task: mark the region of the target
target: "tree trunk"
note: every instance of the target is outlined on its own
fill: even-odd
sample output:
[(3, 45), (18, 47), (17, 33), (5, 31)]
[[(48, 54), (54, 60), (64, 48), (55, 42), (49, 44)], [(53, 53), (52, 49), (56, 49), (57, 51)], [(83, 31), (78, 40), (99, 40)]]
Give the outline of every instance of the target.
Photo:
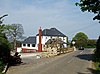
[(12, 42), (14, 42), (13, 49), (16, 50), (16, 37), (14, 37), (14, 41)]

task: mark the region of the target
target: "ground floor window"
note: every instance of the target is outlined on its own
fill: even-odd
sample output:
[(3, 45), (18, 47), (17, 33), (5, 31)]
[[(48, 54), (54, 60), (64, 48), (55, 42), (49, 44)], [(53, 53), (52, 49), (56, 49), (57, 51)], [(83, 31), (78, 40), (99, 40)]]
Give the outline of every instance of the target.
[(30, 47), (30, 44), (27, 44), (28, 47)]
[(35, 47), (35, 44), (32, 44), (32, 47)]
[(23, 44), (23, 46), (26, 46), (26, 44)]

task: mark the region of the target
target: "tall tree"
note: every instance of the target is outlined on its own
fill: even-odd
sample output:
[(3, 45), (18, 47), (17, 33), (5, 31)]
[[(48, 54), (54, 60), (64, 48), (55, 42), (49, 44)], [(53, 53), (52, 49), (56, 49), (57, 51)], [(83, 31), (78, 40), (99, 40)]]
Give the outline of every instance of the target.
[(79, 0), (81, 1), (75, 4), (79, 6), (80, 6), (80, 7), (83, 12), (86, 11), (91, 12), (95, 14), (96, 14), (94, 18), (92, 19), (95, 20), (99, 20), (100, 23), (100, 0)]
[[(5, 66), (2, 64), (5, 64), (9, 62), (10, 54), (10, 44), (6, 37), (4, 32), (5, 30), (5, 25), (2, 25), (2, 22), (0, 22), (0, 62), (3, 62), (1, 63), (0, 64), (0, 70), (2, 65), (3, 66)], [(2, 68), (3, 68), (3, 67), (2, 67)]]
[(9, 25), (6, 25), (6, 31), (5, 32), (8, 38), (12, 39), (14, 44), (13, 48), (15, 51), (16, 47), (16, 40), (21, 39), (22, 38), (24, 33), (23, 26), (20, 24), (13, 24)]
[[(1, 61), (1, 58), (4, 63), (7, 63), (9, 61), (9, 57), (10, 57), (10, 44), (9, 41), (7, 40), (7, 38), (5, 38), (5, 36), (2, 34), (2, 37), (0, 36), (0, 61)], [(0, 34), (1, 35), (1, 34)]]
[(100, 35), (96, 43), (96, 49), (95, 53), (98, 58), (100, 58)]
[(86, 47), (87, 45), (88, 40), (88, 36), (84, 33), (82, 32), (80, 32), (76, 34), (75, 37), (74, 36), (72, 40), (76, 42), (76, 45), (77, 47), (82, 46)]

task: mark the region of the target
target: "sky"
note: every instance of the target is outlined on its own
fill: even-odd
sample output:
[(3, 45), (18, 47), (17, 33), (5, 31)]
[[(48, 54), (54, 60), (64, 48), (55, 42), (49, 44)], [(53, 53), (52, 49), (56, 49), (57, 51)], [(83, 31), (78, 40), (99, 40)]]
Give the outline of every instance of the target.
[(24, 36), (28, 37), (31, 36), (35, 36), (38, 32), (39, 27), (41, 27), (43, 29), (57, 28), (60, 31), (67, 36), (68, 36), (69, 39), (72, 39), (78, 32), (82, 32), (86, 34), (90, 39), (97, 39), (99, 37), (100, 33), (100, 22), (99, 24), (98, 21), (91, 20), (95, 15), (96, 14), (86, 12), (82, 12), (78, 6), (75, 6), (75, 3), (80, 1), (78, 0), (0, 0), (0, 16), (5, 15), (3, 14), (8, 14), (8, 16), (4, 17), (4, 24), (22, 24), (24, 31)]

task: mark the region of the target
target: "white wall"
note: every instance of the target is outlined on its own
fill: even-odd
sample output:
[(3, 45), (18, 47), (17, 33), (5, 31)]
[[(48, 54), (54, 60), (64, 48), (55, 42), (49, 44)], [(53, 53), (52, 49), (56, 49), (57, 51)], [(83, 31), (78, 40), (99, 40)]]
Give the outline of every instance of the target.
[[(38, 50), (39, 37), (38, 35), (36, 39), (36, 43), (35, 48), (34, 46), (33, 48), (31, 43), (29, 48), (28, 45), (27, 43), (26, 46), (23, 46), (23, 44), (22, 44), (22, 48), (29, 49), (34, 49)], [(44, 45), (49, 39), (54, 38), (59, 38), (56, 36), (51, 36), (53, 37), (49, 36), (42, 36), (42, 40), (41, 38), (42, 42), (42, 47), (44, 46)], [(62, 41), (66, 42), (67, 43), (66, 40), (67, 42), (67, 38), (65, 37), (58, 37), (62, 39)], [(64, 47), (67, 47), (67, 45), (68, 44), (64, 44)], [(43, 49), (44, 48), (42, 48), (42, 49)]]
[[(41, 38), (42, 42), (41, 40), (43, 46), (49, 39), (54, 38), (58, 38), (58, 37), (58, 36), (51, 36), (53, 37), (49, 36), (42, 36), (42, 40)], [(60, 38), (63, 39), (61, 40), (67, 43), (67, 37), (63, 37), (59, 37)], [(39, 36), (37, 36), (37, 45), (39, 42)], [(64, 44), (64, 47), (67, 47), (67, 45), (68, 44)]]
[[(41, 36), (41, 37), (42, 42), (41, 40), (42, 44), (45, 44), (50, 38), (50, 36)], [(37, 36), (37, 45), (39, 42), (39, 36)]]
[(22, 48), (31, 49), (37, 49), (37, 47), (35, 44), (35, 48), (34, 46), (33, 48), (31, 43), (29, 48), (27, 43), (26, 46), (23, 46), (23, 44), (22, 44)]

